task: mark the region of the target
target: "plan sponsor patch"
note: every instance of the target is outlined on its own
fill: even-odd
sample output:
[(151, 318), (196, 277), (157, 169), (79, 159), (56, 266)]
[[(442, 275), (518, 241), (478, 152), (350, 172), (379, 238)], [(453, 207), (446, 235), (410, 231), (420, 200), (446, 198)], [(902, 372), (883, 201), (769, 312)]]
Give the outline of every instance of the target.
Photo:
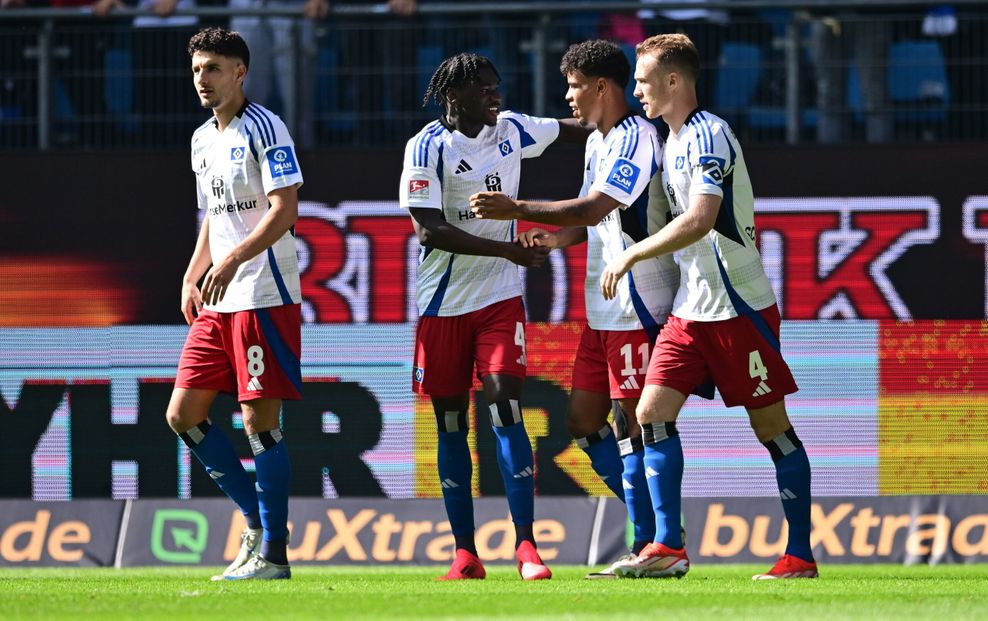
[(293, 148), (288, 146), (271, 149), (267, 155), (267, 159), (272, 177), (276, 177), (292, 175), (299, 172), (294, 153)]
[(410, 180), (408, 188), (409, 198), (414, 199), (428, 199), (430, 194), (430, 182), (426, 179), (419, 179), (417, 180)]
[(622, 190), (627, 193), (631, 193), (635, 185), (640, 174), (640, 168), (627, 159), (623, 158), (618, 158), (609, 174), (607, 178), (607, 183)]

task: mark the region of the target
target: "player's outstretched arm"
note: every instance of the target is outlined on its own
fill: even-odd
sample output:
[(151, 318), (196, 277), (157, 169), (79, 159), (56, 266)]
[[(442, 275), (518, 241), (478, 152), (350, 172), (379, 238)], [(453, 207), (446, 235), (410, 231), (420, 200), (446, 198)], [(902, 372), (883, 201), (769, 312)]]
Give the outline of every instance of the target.
[(266, 250), (285, 234), (297, 221), (298, 213), (297, 186), (292, 186), (273, 190), (268, 195), (270, 207), (253, 231), (224, 258), (207, 273), (203, 283), (202, 294), (207, 303), (215, 304), (222, 300), (239, 266)]
[(670, 253), (695, 243), (706, 235), (714, 226), (722, 200), (718, 195), (698, 195), (691, 199), (690, 208), (654, 234), (626, 249), (619, 257), (608, 263), (601, 275), (599, 283), (601, 292), (605, 299), (611, 299), (616, 296), (618, 283), (634, 264), (642, 260)]
[(523, 247), (519, 244), (488, 239), (472, 235), (448, 223), (442, 219), (440, 210), (429, 208), (409, 208), (414, 228), (421, 245), (457, 254), (500, 257), (526, 267), (537, 267), (545, 261), (550, 249), (542, 246)]
[(598, 191), (591, 191), (586, 197), (552, 202), (538, 202), (515, 200), (501, 193), (483, 192), (471, 195), (470, 203), (471, 209), (478, 217), (499, 220), (519, 219), (534, 222), (564, 226), (594, 226), (621, 204), (615, 199)]
[(557, 142), (568, 144), (585, 144), (588, 137), (595, 130), (595, 126), (581, 124), (578, 119), (572, 118), (566, 118), (562, 119), (558, 119), (559, 125), (559, 134), (557, 138)]

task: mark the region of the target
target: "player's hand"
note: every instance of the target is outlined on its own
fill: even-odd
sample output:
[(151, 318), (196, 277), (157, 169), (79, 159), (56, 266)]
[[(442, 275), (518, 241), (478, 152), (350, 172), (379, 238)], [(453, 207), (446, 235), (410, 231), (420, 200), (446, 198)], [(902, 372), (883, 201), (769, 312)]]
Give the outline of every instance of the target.
[(615, 298), (617, 294), (618, 284), (620, 280), (630, 269), (634, 262), (626, 250), (617, 258), (609, 263), (602, 272), (599, 282), (600, 290), (604, 298), (608, 300)]
[(526, 267), (538, 267), (543, 264), (548, 256), (550, 249), (542, 246), (538, 246), (524, 247), (519, 244), (511, 244), (507, 247), (511, 249), (506, 258), (519, 265)]
[(518, 234), (515, 239), (515, 243), (519, 244), (526, 248), (540, 246), (555, 250), (558, 246), (557, 236), (553, 233), (537, 228), (533, 228)]
[(470, 196), (470, 206), (472, 211), (480, 218), (499, 220), (511, 220), (518, 219), (519, 215), (516, 202), (506, 195), (498, 192), (482, 192)]
[(216, 305), (224, 298), (228, 287), (235, 275), (239, 265), (229, 258), (216, 265), (212, 266), (204, 278), (202, 289), (202, 297), (206, 304)]
[(203, 307), (202, 297), (199, 288), (193, 283), (187, 283), (183, 285), (181, 299), (181, 311), (188, 325), (191, 325)]

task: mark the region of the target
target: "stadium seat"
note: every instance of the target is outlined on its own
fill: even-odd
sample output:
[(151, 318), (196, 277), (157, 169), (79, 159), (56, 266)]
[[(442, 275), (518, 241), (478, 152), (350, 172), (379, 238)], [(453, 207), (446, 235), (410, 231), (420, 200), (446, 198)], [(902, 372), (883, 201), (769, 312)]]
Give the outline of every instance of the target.
[(321, 47), (318, 52), (316, 78), (316, 101), (320, 103), (317, 115), (320, 123), (334, 132), (353, 132), (356, 127), (356, 113), (353, 107), (354, 97), (352, 92), (353, 86), (353, 80), (340, 80), (339, 52), (333, 47)]
[(637, 112), (641, 112), (641, 104), (634, 95), (636, 84), (634, 79), (634, 75), (636, 62), (636, 54), (634, 45), (625, 43), (618, 44), (628, 60), (631, 69), (628, 84), (626, 88), (626, 99), (628, 104), (631, 109)]
[(945, 61), (939, 45), (936, 41), (903, 41), (890, 45), (888, 79), (889, 97), (895, 108), (895, 120), (902, 122), (932, 122), (943, 121), (946, 117), (946, 108), (950, 98), (949, 86), (947, 81)]
[(127, 49), (114, 48), (106, 50), (104, 58), (104, 65), (105, 77), (103, 87), (105, 108), (117, 127), (124, 133), (136, 133), (138, 125), (134, 110), (134, 85), (133, 62), (131, 52)]

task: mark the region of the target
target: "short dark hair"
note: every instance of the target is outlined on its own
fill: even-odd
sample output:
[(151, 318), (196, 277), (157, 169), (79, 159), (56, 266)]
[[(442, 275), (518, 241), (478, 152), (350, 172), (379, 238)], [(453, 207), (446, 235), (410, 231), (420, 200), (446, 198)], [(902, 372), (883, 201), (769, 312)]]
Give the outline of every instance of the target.
[(604, 40), (591, 40), (571, 45), (562, 57), (560, 71), (564, 76), (570, 73), (578, 72), (589, 78), (604, 78), (612, 80), (623, 88), (627, 86), (630, 75), (630, 65), (626, 56), (619, 46), (612, 42)]
[(190, 38), (187, 49), (190, 58), (197, 52), (206, 52), (213, 53), (230, 58), (240, 59), (249, 71), (250, 53), (247, 44), (238, 32), (228, 30), (218, 27), (210, 27), (201, 30)]
[(486, 67), (491, 70), (500, 81), (500, 76), (490, 59), (473, 53), (461, 53), (444, 60), (435, 71), (431, 78), (423, 97), (423, 108), (433, 100), (441, 107), (445, 106), (444, 95), (449, 88), (462, 88), (479, 80), (479, 72)]
[(653, 55), (662, 69), (667, 71), (675, 70), (685, 74), (695, 83), (699, 76), (700, 65), (698, 51), (693, 43), (687, 35), (675, 33), (676, 34), (661, 34), (650, 37), (637, 45), (636, 50), (637, 57), (641, 57), (647, 54)]

